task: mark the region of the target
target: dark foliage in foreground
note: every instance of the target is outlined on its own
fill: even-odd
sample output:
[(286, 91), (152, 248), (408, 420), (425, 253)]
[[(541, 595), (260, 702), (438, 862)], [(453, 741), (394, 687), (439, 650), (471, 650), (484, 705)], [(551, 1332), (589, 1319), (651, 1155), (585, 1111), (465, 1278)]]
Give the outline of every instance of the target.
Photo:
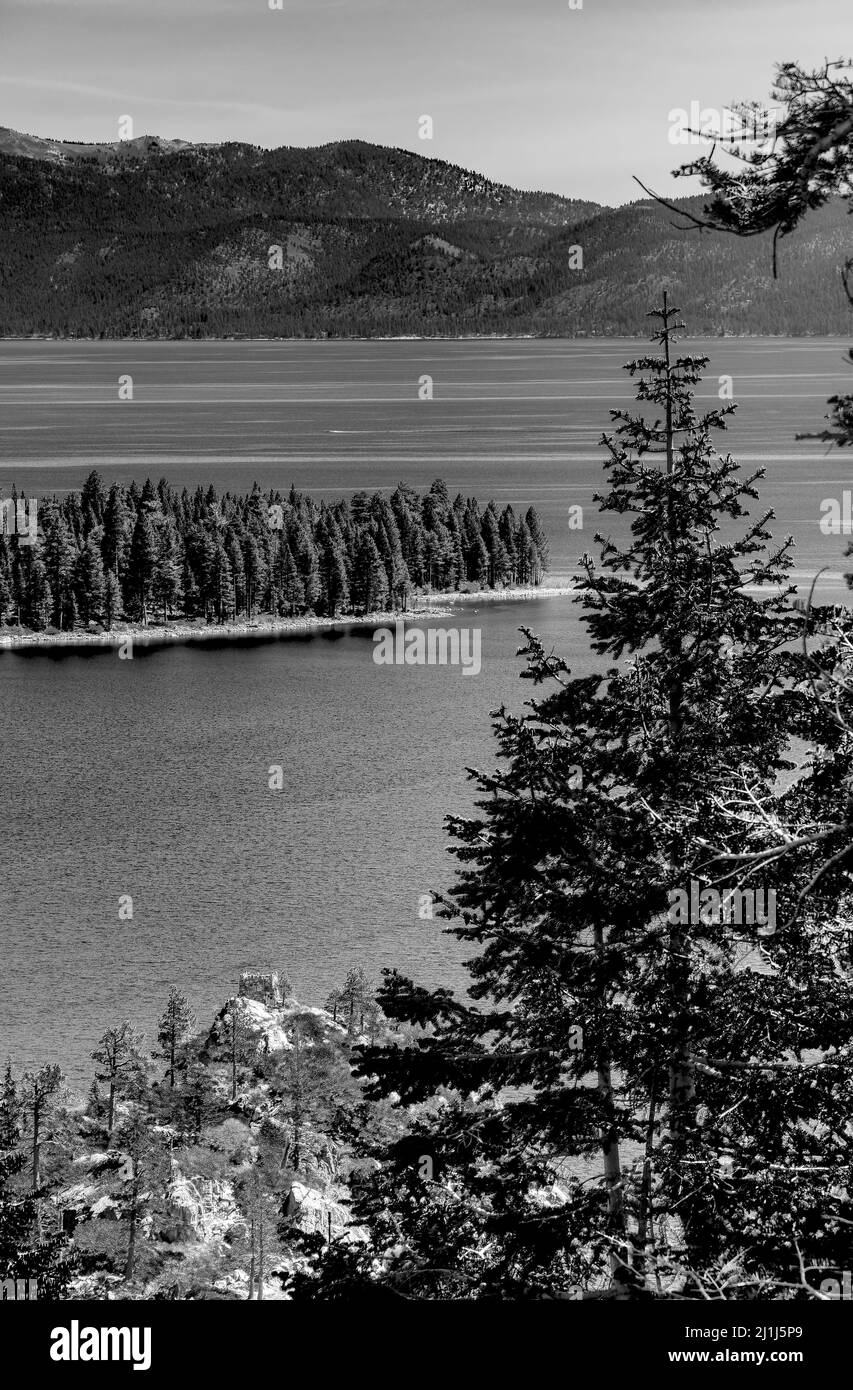
[[(577, 678), (528, 631), (526, 676), (543, 689), (521, 718), (501, 709), (494, 720), (500, 766), (476, 773), (477, 815), (449, 820), (461, 872), (445, 907), (453, 935), (472, 946), (468, 999), (425, 989), (392, 972), (379, 998), (384, 1015), (423, 1033), (363, 1050), (360, 1070), (371, 1098), (392, 1097), (409, 1118), (409, 1132), (368, 1150), (377, 1163), (355, 1188), (354, 1215), (369, 1239), (327, 1245), (291, 1283), (295, 1297), (343, 1299), (379, 1290), (404, 1298), (547, 1298), (592, 1295), (682, 1298), (814, 1297), (823, 1267), (849, 1268), (853, 1219), (849, 1114), (853, 1102), (850, 887), (844, 859), (831, 860), (818, 896), (811, 891), (817, 857), (852, 853), (849, 822), (813, 834), (849, 793), (851, 734), (814, 695), (813, 664), (799, 643), (804, 631), (828, 631), (829, 613), (804, 613), (788, 583), (790, 541), (773, 545), (765, 512), (749, 518), (760, 471), (747, 477), (714, 444), (732, 406), (696, 416), (692, 396), (708, 359), (674, 354), (676, 315), (665, 303), (657, 313), (659, 353), (628, 364), (644, 413), (611, 412), (615, 430), (603, 438), (608, 484), (600, 511), (630, 516), (630, 540), (622, 547), (600, 535), (581, 599), (591, 647), (613, 663), (602, 673)], [(792, 735), (809, 748), (799, 763), (791, 757)], [(786, 852), (791, 843), (808, 846), (800, 859)]]

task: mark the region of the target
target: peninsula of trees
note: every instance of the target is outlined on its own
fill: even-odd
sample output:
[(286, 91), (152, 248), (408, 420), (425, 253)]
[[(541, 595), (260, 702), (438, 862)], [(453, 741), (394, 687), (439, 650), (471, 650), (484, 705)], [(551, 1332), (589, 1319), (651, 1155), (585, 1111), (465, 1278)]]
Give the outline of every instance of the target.
[(179, 618), (222, 624), (239, 617), (360, 614), (406, 607), (412, 592), (540, 584), (548, 563), (548, 545), (534, 507), (517, 516), (509, 504), (500, 512), (492, 500), (482, 509), (475, 498), (451, 497), (441, 479), (421, 495), (401, 482), (391, 496), (358, 492), (348, 501), (318, 502), (296, 491), (262, 493), (256, 483), (249, 495), (218, 494), (214, 488), (177, 491), (166, 482), (107, 486), (94, 470), (79, 493), (38, 501), (36, 539), (15, 532), (16, 505), (7, 508), (5, 526), (0, 524), (0, 624), (42, 631), (109, 628), (121, 620), (144, 623)]

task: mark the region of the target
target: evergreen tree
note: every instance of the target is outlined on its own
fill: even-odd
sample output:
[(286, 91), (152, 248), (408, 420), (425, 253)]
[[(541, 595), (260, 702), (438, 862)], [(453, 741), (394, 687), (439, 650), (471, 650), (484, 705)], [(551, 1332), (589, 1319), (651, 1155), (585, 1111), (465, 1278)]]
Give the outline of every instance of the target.
[(110, 488), (104, 510), (103, 523), (104, 528), (102, 545), (104, 569), (108, 572), (112, 571), (120, 582), (124, 575), (132, 532), (130, 512), (119, 484), (114, 483)]
[(70, 620), (73, 599), (72, 582), (76, 560), (76, 553), (70, 530), (61, 514), (53, 508), (47, 511), (43, 519), (44, 539), (42, 555), (53, 601), (51, 620), (55, 626), (62, 628), (73, 626)]
[(506, 549), (501, 538), (497, 514), (494, 503), (490, 501), (483, 515), (481, 527), (482, 538), (489, 558), (488, 583), (493, 588), (503, 584), (509, 573), (510, 563)]
[(381, 611), (388, 607), (388, 580), (386, 571), (374, 539), (369, 533), (365, 533), (359, 542), (353, 567), (350, 593), (352, 601), (362, 612)]
[(246, 610), (246, 578), (242, 547), (233, 529), (229, 528), (225, 544), (226, 553), (230, 564), (234, 593), (234, 605), (236, 615)]
[[(122, 611), (131, 620), (147, 622), (152, 605), (166, 623), (175, 612), (222, 623), (239, 612), (280, 614), (310, 611), (332, 614), (407, 606), (411, 586), (426, 584), (445, 591), (458, 588), (467, 578), (483, 583), (510, 576), (512, 565), (499, 529), (525, 540), (522, 523), (512, 532), (511, 509), (499, 519), (493, 503), (482, 519), (475, 499), (449, 501), (446, 486), (438, 479), (423, 498), (401, 483), (389, 500), (378, 492), (358, 500), (354, 508), (343, 502), (315, 504), (292, 489), (288, 502), (276, 502), (282, 509), (282, 529), (269, 529), (268, 507), (281, 495), (272, 492), (268, 503), (256, 486), (247, 498), (227, 494), (220, 500), (213, 488), (177, 495), (165, 480), (124, 489), (115, 483), (105, 496), (102, 482), (93, 473), (82, 493), (44, 503), (42, 536), (34, 547), (18, 546), (16, 537), (0, 536), (0, 619), (40, 630), (52, 622), (71, 630), (78, 618), (86, 624), (102, 618), (110, 629)], [(525, 564), (536, 565), (527, 545)], [(486, 533), (495, 555), (483, 544)]]
[(213, 600), (217, 621), (223, 623), (234, 617), (236, 608), (235, 587), (228, 557), (223, 547), (219, 545), (213, 562), (212, 581)]
[(141, 505), (137, 515), (130, 548), (125, 595), (128, 605), (134, 613), (145, 625), (148, 621), (148, 607), (157, 558), (156, 538), (149, 511)]
[(171, 1089), (175, 1084), (176, 1059), (182, 1042), (186, 1037), (193, 1023), (193, 1015), (186, 997), (172, 986), (162, 1017), (159, 1022), (157, 1037), (162, 1049), (159, 1055), (168, 1062), (168, 1075)]
[(517, 530), (515, 516), (512, 508), (509, 504), (501, 513), (498, 524), (498, 532), (506, 552), (509, 577), (515, 583), (518, 579), (518, 568), (519, 560), (516, 546)]
[(324, 602), (327, 612), (334, 617), (339, 611), (348, 607), (350, 599), (349, 580), (347, 572), (346, 559), (342, 543), (331, 537), (325, 548), (322, 576), (324, 595)]
[(131, 1090), (126, 1113), (116, 1130), (116, 1141), (126, 1155), (130, 1166), (130, 1171), (126, 1193), (128, 1241), (124, 1272), (125, 1281), (129, 1283), (134, 1279), (138, 1249), (138, 1235), (141, 1218), (154, 1188), (163, 1181), (168, 1171), (168, 1160), (153, 1132), (153, 1118), (146, 1104), (144, 1089), (138, 1085)]
[(21, 1110), (26, 1116), (31, 1145), (32, 1167), (32, 1190), (41, 1189), (41, 1147), (44, 1140), (44, 1127), (50, 1113), (54, 1097), (63, 1080), (60, 1067), (56, 1065), (45, 1065), (36, 1072), (24, 1072), (21, 1086)]
[(107, 502), (107, 495), (101, 475), (97, 470), (92, 470), (88, 475), (83, 485), (80, 499), (82, 511), (90, 513), (94, 523), (99, 526), (103, 520)]
[(538, 563), (537, 568), (538, 572), (533, 582), (538, 585), (547, 569), (550, 561), (550, 552), (549, 545), (542, 527), (540, 518), (535, 508), (530, 506), (525, 514), (524, 521), (531, 538), (535, 551)]
[(516, 568), (516, 578), (520, 584), (538, 584), (541, 572), (539, 557), (533, 540), (526, 522), (522, 521), (518, 527), (515, 540)]
[(236, 996), (230, 1001), (223, 1018), (223, 1042), (231, 1072), (231, 1100), (236, 1101), (238, 1090), (238, 1068), (253, 1056), (256, 1048), (240, 998)]
[(155, 558), (151, 580), (153, 598), (160, 605), (164, 624), (168, 621), (169, 611), (177, 603), (180, 592), (182, 566), (180, 558), (180, 548), (174, 524), (170, 518), (162, 518), (157, 527), (155, 541)]
[(259, 608), (268, 576), (268, 571), (261, 547), (255, 535), (249, 534), (244, 541), (243, 552), (245, 569), (246, 603), (247, 616), (251, 617)]
[(282, 601), (292, 616), (305, 606), (305, 589), (295, 561), (289, 547), (285, 545), (282, 551), (283, 560), (282, 567), (281, 589)]
[[(780, 115), (744, 102), (735, 106), (737, 129), (715, 140), (712, 152), (683, 166), (676, 174), (699, 178), (712, 197), (700, 215), (677, 209), (687, 219), (686, 226), (709, 227), (749, 238), (772, 232), (772, 266), (776, 278), (778, 243), (791, 234), (807, 216), (841, 195), (853, 209), (853, 143), (852, 138), (853, 80), (844, 74), (853, 67), (851, 60), (837, 60), (810, 71), (793, 61), (779, 64), (771, 97)], [(853, 394), (830, 397), (829, 427), (815, 437), (842, 447), (853, 445)], [(841, 279), (849, 303), (853, 303), (853, 255), (846, 260)], [(718, 162), (717, 150), (735, 158), (732, 167)], [(755, 136), (751, 146), (746, 148), (741, 132), (745, 128)]]
[(93, 1060), (100, 1064), (101, 1070), (95, 1074), (98, 1080), (108, 1084), (107, 1122), (107, 1134), (112, 1134), (115, 1118), (115, 1108), (117, 1098), (132, 1090), (142, 1067), (140, 1051), (142, 1039), (129, 1021), (125, 1021), (119, 1025), (106, 1029), (100, 1038), (98, 1046), (91, 1054)]
[[(520, 719), (501, 710), (494, 719), (502, 765), (494, 774), (476, 774), (478, 815), (448, 818), (461, 865), (458, 884), (442, 907), (459, 939), (472, 945), (470, 1003), (389, 974), (378, 999), (386, 1016), (423, 1031), (415, 1043), (364, 1048), (358, 1069), (372, 1098), (396, 1095), (411, 1112), (408, 1133), (372, 1151), (380, 1161), (355, 1187), (354, 1216), (371, 1238), (360, 1248), (331, 1247), (295, 1285), (296, 1295), (340, 1297), (383, 1281), (413, 1297), (528, 1297), (611, 1284), (639, 1296), (746, 1297), (797, 1279), (791, 1241), (830, 1261), (849, 1251), (846, 1126), (853, 1095), (853, 1004), (847, 979), (813, 919), (796, 911), (810, 871), (779, 869), (779, 851), (752, 853), (754, 826), (738, 807), (791, 808), (789, 835), (813, 822), (816, 799), (850, 749), (815, 701), (797, 637), (803, 622), (787, 577), (790, 543), (771, 547), (766, 513), (739, 530), (760, 472), (742, 480), (735, 460), (718, 454), (713, 439), (731, 407), (696, 417), (692, 396), (707, 358), (674, 357), (675, 315), (664, 300), (656, 336), (662, 352), (631, 363), (644, 415), (611, 412), (616, 432), (604, 437), (609, 484), (600, 509), (631, 521), (625, 539), (598, 537), (600, 561), (588, 562), (581, 600), (593, 650), (612, 665), (579, 678), (528, 633), (528, 678), (550, 688)], [(812, 740), (817, 753), (792, 792), (778, 795), (793, 735)], [(765, 929), (773, 933), (771, 977), (743, 967)], [(766, 907), (735, 917), (732, 904), (755, 891)], [(770, 892), (778, 893), (781, 930), (766, 912)], [(598, 1154), (598, 1181), (583, 1171)], [(849, 884), (839, 910), (850, 912)]]
[(214, 1115), (216, 1097), (214, 1084), (208, 1067), (197, 1060), (188, 1065), (184, 1085), (180, 1093), (181, 1102), (190, 1138), (196, 1142), (205, 1126)]
[(0, 626), (7, 619), (11, 620), (13, 608), (13, 597), (11, 564), (8, 557), (8, 549), (4, 540), (0, 536)]
[(38, 554), (33, 555), (29, 549), (18, 547), (13, 564), (13, 589), (17, 596), (17, 606), (22, 624), (36, 631), (42, 630), (51, 622), (54, 609), (54, 600), (45, 565)]
[(15, 1150), (20, 1136), (20, 1128), (21, 1106), (12, 1072), (11, 1060), (7, 1059), (0, 1102), (0, 1152)]
[[(352, 1033), (363, 1029), (364, 1017), (374, 998), (375, 994), (361, 966), (349, 970), (339, 996), (339, 1006), (347, 1017), (348, 1031)], [(356, 1029), (356, 1020), (358, 1020), (358, 1029)]]
[(103, 604), (104, 618), (108, 629), (112, 627), (114, 620), (120, 615), (122, 604), (120, 585), (114, 571), (109, 570), (104, 577)]
[(45, 1194), (41, 1190), (23, 1194), (9, 1184), (20, 1174), (25, 1162), (24, 1154), (0, 1151), (0, 1283), (10, 1280), (35, 1280), (37, 1299), (54, 1302), (67, 1296), (70, 1282), (76, 1271), (76, 1258), (65, 1235), (59, 1234), (42, 1239), (38, 1236), (38, 1207)]
[(303, 525), (297, 529), (294, 553), (299, 570), (307, 607), (314, 610), (321, 597), (322, 586), (320, 571), (320, 562), (317, 545)]
[(90, 535), (77, 557), (74, 572), (74, 587), (77, 603), (77, 610), (83, 622), (87, 623), (100, 617), (105, 597), (105, 580), (100, 546), (95, 536)]

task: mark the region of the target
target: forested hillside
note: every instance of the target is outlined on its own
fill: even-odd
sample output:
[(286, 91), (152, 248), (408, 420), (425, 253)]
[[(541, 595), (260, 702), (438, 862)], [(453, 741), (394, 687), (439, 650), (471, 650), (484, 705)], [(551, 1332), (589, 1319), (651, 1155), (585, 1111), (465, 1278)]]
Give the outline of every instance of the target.
[(834, 333), (849, 327), (837, 280), (847, 252), (845, 209), (840, 202), (823, 210), (783, 247), (783, 276), (773, 281), (768, 237), (745, 240), (676, 229), (674, 214), (646, 200), (612, 210), (546, 193), (519, 192), (442, 161), (352, 140), (312, 149), (262, 150), (248, 145), (192, 146), (146, 138), (114, 146), (60, 144), (0, 130), (0, 333), (87, 336), (288, 336), (495, 333), (577, 334), (645, 332), (645, 305), (667, 284), (697, 333)]
[(81, 492), (37, 504), (37, 541), (0, 531), (0, 621), (40, 631), (50, 627), (69, 631), (80, 625), (111, 625), (121, 617), (144, 622), (153, 616), (166, 622), (173, 616), (223, 623), (238, 616), (364, 613), (405, 607), (413, 590), (539, 584), (548, 561), (548, 548), (534, 507), (518, 518), (509, 505), (499, 513), (493, 501), (482, 510), (475, 499), (451, 498), (443, 481), (437, 479), (423, 496), (401, 483), (392, 495), (357, 493), (350, 500), (319, 504), (292, 489), (286, 498), (276, 492), (219, 498), (214, 488), (177, 491), (166, 483), (105, 487), (98, 472), (91, 473)]

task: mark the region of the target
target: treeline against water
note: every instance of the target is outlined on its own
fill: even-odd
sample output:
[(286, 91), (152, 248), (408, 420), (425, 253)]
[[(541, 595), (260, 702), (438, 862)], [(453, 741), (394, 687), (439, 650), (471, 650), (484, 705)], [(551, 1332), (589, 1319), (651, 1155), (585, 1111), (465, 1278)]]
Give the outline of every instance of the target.
[(482, 509), (475, 498), (451, 497), (440, 478), (422, 495), (401, 482), (390, 497), (358, 491), (349, 501), (319, 502), (296, 491), (262, 493), (256, 483), (249, 495), (218, 494), (213, 486), (178, 492), (166, 482), (106, 486), (98, 471), (91, 472), (81, 492), (38, 502), (36, 539), (15, 533), (15, 507), (10, 509), (0, 537), (0, 622), (38, 631), (113, 624), (120, 619), (141, 622), (179, 618), (221, 623), (241, 617), (356, 614), (406, 607), (412, 592), (540, 584), (548, 563), (548, 545), (534, 507), (518, 517), (510, 504), (499, 511), (492, 500)]

